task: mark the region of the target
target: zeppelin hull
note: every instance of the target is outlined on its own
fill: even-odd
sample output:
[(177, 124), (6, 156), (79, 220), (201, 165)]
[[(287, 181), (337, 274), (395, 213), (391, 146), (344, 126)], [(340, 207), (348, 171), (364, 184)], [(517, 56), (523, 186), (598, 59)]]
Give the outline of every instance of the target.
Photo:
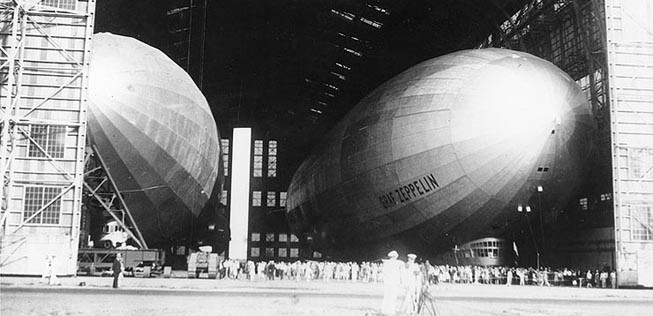
[(91, 143), (95, 145), (123, 196), (139, 228), (150, 246), (179, 242), (187, 238), (193, 218), (197, 217), (209, 199), (213, 190), (221, 188), (219, 135), (212, 114), (204, 97), (187, 74), (163, 53), (134, 39), (110, 34), (97, 34), (94, 39), (90, 73), (89, 134)]
[(444, 248), (496, 233), (492, 228), (516, 214), (517, 205), (527, 205), (538, 187), (543, 185), (554, 203), (563, 203), (577, 184), (579, 169), (593, 126), (587, 101), (573, 80), (549, 62), (525, 53), (499, 49), (461, 51), (421, 63), (383, 84), (360, 102), (328, 136), (324, 146), (300, 166), (290, 185), (287, 210), (290, 225), (310, 240), (325, 247), (360, 250), (355, 245), (406, 243), (409, 249), (429, 249)]

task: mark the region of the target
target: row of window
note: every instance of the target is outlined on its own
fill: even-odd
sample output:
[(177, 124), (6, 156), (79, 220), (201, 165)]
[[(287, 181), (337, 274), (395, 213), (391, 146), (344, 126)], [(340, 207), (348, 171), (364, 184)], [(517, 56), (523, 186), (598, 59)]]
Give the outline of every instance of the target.
[(74, 10), (76, 9), (77, 0), (42, 0), (42, 4), (48, 6), (65, 9)]
[[(263, 173), (264, 152), (263, 147), (263, 140), (254, 140), (254, 149), (253, 172), (253, 177), (262, 177)], [(273, 140), (268, 141), (267, 172), (267, 177), (277, 177), (277, 141)]]
[[(263, 177), (263, 166), (265, 158), (264, 151), (263, 140), (254, 140), (253, 167), (252, 173), (253, 177)], [(278, 146), (276, 140), (268, 140), (267, 161), (267, 177), (273, 178), (277, 176), (277, 160)], [(223, 168), (225, 176), (229, 176), (229, 171), (230, 139), (221, 139), (222, 157)]]
[[(277, 241), (280, 242), (299, 242), (299, 240), (295, 234), (292, 234), (280, 233), (279, 232)], [(265, 241), (268, 242), (275, 242), (275, 233), (266, 233), (265, 236)], [(254, 242), (260, 242), (261, 240), (261, 234), (259, 233), (251, 233), (251, 241)]]
[(485, 241), (481, 242), (476, 242), (471, 244), (471, 248), (480, 248), (495, 247), (499, 248), (503, 247), (503, 242), (501, 241)]
[[(589, 209), (588, 204), (589, 199), (585, 197), (579, 199), (578, 202), (582, 210), (587, 210)], [(603, 201), (608, 201), (612, 199), (612, 194), (610, 193), (604, 193), (600, 194), (600, 200)]]
[[(278, 200), (279, 202), (277, 206), (277, 202), (277, 192), (266, 192), (266, 199), (265, 206), (270, 207), (276, 207), (276, 206), (282, 207), (286, 207), (287, 192), (279, 192), (279, 198)], [(252, 201), (251, 206), (258, 207), (262, 206), (262, 191), (252, 191)]]
[[(250, 258), (259, 258), (262, 256), (261, 251), (262, 248), (264, 252), (264, 257), (269, 258), (273, 258), (277, 257), (282, 258), (299, 258), (299, 248), (278, 248), (268, 247), (264, 248), (256, 247), (250, 247)], [(323, 258), (321, 253), (317, 251), (312, 252), (312, 258), (317, 259)]]
[(495, 249), (487, 248), (483, 248), (479, 249), (464, 249), (460, 251), (458, 255), (460, 255), (466, 258), (483, 257), (494, 258), (498, 258), (502, 255), (502, 251), (501, 253), (500, 249), (494, 248)]
[[(265, 253), (264, 254), (265, 257), (270, 258), (276, 257), (283, 258), (299, 258), (299, 248), (278, 248), (266, 247), (268, 248), (263, 248)], [(261, 257), (261, 248), (257, 247), (250, 247), (250, 257), (255, 258)]]
[(481, 257), (498, 258), (500, 253), (499, 249), (494, 248), (496, 249), (472, 249), (474, 258), (475, 257)]
[[(269, 191), (271, 192), (266, 192), (265, 206), (270, 207), (285, 207), (287, 198), (287, 192), (279, 192), (278, 191), (279, 195), (277, 199), (277, 192), (273, 192)], [(252, 191), (252, 200), (251, 205), (255, 207), (262, 207), (263, 203), (262, 195), (263, 197), (262, 191)], [(220, 203), (227, 206), (228, 191), (223, 189), (220, 199)], [(277, 205), (277, 201), (279, 202)]]

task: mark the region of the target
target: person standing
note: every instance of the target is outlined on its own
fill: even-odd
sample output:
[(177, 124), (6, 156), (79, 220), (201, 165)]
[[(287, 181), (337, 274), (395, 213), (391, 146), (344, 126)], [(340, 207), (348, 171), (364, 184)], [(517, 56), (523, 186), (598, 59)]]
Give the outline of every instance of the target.
[(400, 286), (402, 266), (403, 266), (403, 262), (397, 259), (399, 254), (394, 250), (388, 253), (389, 259), (383, 261), (384, 296), (381, 313), (385, 315), (394, 315), (396, 312), (396, 305), (397, 297)]
[(113, 275), (113, 288), (118, 288), (118, 280), (122, 272), (122, 254), (118, 253), (115, 258), (112, 265)]
[(508, 269), (507, 274), (506, 286), (511, 286), (513, 277), (513, 273), (512, 269)]
[(591, 288), (592, 286), (592, 282), (593, 280), (591, 270), (588, 269), (587, 273), (586, 274), (587, 284), (587, 288)]
[(614, 290), (616, 287), (616, 272), (615, 270), (611, 270), (610, 275), (609, 273), (610, 283), (611, 286)]
[(601, 288), (606, 288), (607, 286), (608, 273), (606, 270), (602, 270), (604, 271), (600, 272), (600, 280)]
[(405, 305), (407, 314), (412, 315), (416, 313), (417, 311), (418, 293), (418, 289), (422, 289), (419, 283), (418, 285), (418, 280), (421, 280), (420, 275), (420, 270), (419, 266), (415, 261), (417, 256), (414, 254), (408, 254), (407, 257), (408, 259), (405, 265), (401, 282), (403, 285), (405, 293), (404, 303), (402, 305), (402, 309)]

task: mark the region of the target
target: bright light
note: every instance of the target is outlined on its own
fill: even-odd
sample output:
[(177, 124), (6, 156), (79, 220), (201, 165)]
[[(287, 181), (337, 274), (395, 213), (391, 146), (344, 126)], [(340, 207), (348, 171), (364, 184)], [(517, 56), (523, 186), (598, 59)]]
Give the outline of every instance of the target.
[(529, 213), (531, 212), (531, 207), (530, 206), (526, 206), (526, 212), (530, 212)]
[(543, 187), (542, 186), (538, 186), (537, 189), (538, 192), (543, 192)]
[(550, 130), (556, 127), (555, 122), (559, 119), (565, 104), (566, 91), (550, 77), (550, 72), (544, 69), (542, 65), (533, 65), (523, 58), (511, 58), (509, 62), (490, 65), (481, 70), (469, 86), (468, 96), (460, 102), (461, 106), (456, 109), (461, 120), (461, 125), (456, 132), (458, 139), (471, 139), (481, 136), (486, 139), (487, 143), (498, 143), (510, 144), (512, 151), (518, 151), (528, 160), (542, 151), (542, 147), (550, 138)]
[(233, 131), (233, 151), (231, 183), (231, 197), (230, 218), (231, 240), (229, 244), (229, 257), (233, 259), (247, 259), (247, 254), (249, 203), (250, 179), (251, 145), (251, 128), (235, 128)]
[(520, 204), (517, 208), (518, 212), (522, 212), (523, 210), (523, 208)]

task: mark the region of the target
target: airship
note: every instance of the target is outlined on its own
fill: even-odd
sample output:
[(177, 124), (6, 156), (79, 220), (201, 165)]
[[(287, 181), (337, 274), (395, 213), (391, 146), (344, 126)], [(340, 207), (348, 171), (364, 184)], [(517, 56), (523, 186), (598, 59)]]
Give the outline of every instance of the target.
[(200, 215), (221, 191), (223, 178), (221, 163), (220, 136), (213, 116), (206, 100), (189, 75), (162, 52), (135, 39), (108, 33), (94, 34), (89, 74), (89, 88), (88, 129), (89, 143), (94, 146), (115, 184), (144, 239), (149, 247), (164, 247), (176, 244), (184, 244), (193, 238)]
[(436, 254), (473, 240), (506, 234), (508, 222), (527, 206), (537, 208), (533, 201), (534, 196), (543, 190), (548, 210), (563, 207), (578, 184), (583, 163), (587, 158), (590, 137), (595, 129), (588, 101), (573, 79), (550, 62), (526, 53), (503, 49), (476, 49), (460, 51), (422, 62), (384, 83), (361, 100), (333, 129), (296, 171), (289, 186), (286, 214), (289, 225), (300, 236), (308, 249), (319, 250), (333, 257), (378, 258), (393, 249), (425, 255)]

